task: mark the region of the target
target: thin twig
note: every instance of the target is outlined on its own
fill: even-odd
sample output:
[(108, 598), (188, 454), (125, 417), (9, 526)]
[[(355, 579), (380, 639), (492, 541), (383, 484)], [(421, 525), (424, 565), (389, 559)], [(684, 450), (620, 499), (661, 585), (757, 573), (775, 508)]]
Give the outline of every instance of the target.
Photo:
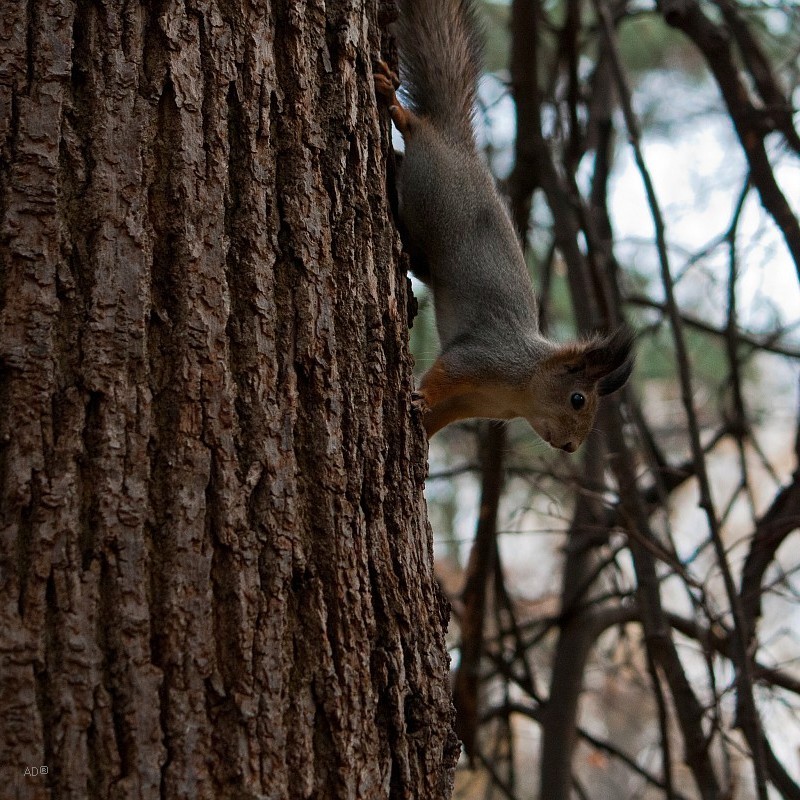
[(621, 62), (611, 16), (604, 0), (594, 0), (594, 6), (601, 21), (620, 97), (621, 104), (635, 160), (643, 182), (656, 232), (656, 239), (668, 313), (671, 321), (684, 407), (688, 424), (692, 454), (695, 461), (700, 494), (700, 505), (705, 511), (734, 624), (737, 677), (737, 703), (739, 707), (739, 721), (751, 750), (759, 800), (768, 800), (766, 783), (767, 777), (762, 741), (761, 726), (753, 694), (751, 666), (745, 639), (745, 622), (742, 608), (727, 560), (716, 515), (713, 506), (698, 422), (692, 400), (692, 381), (680, 315), (676, 302), (665, 237), (665, 226), (650, 175), (642, 155), (638, 123), (632, 109), (630, 89)]

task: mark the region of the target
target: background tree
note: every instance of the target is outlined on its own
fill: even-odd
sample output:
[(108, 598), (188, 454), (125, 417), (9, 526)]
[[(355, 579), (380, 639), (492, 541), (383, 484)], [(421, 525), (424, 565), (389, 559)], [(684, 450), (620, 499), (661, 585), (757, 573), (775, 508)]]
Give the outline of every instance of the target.
[[(448, 797), (456, 755), (444, 649), (445, 606), (433, 578), (430, 534), (421, 491), (425, 468), (423, 434), (409, 413), (408, 294), (384, 179), (389, 127), (376, 110), (370, 72), (391, 14), (379, 18), (377, 4), (216, 1), (33, 0), (5, 4), (0, 42), (0, 206), (3, 265), (0, 277), (0, 752), (5, 798), (153, 798)], [(25, 775), (26, 768), (43, 766), (47, 775)]]
[[(791, 98), (798, 96), (798, 6), (725, 1), (657, 3), (514, 0), (510, 8), (487, 5), (491, 33), (490, 67), (503, 70), (484, 87), (485, 115), (490, 119), (510, 92), (518, 121), (512, 169), (504, 177), (503, 148), (488, 125), (488, 154), (505, 181), (515, 221), (528, 248), (545, 321), (557, 333), (606, 329), (626, 317), (639, 329), (639, 367), (621, 400), (608, 402), (597, 431), (577, 459), (532, 449), (528, 430), (466, 425), (434, 442), (429, 495), (441, 537), (458, 537), (470, 495), (479, 495), (475, 542), (463, 562), (457, 542), (442, 549), (440, 572), (455, 605), (457, 728), (478, 770), (459, 774), (456, 796), (523, 798), (800, 798), (794, 743), (800, 741), (798, 643), (790, 628), (797, 605), (799, 552), (789, 535), (800, 526), (796, 396), (780, 375), (800, 357), (796, 315), (758, 295), (759, 276), (783, 272), (784, 293), (797, 298), (798, 208), (790, 200), (800, 154)], [(719, 129), (717, 149), (729, 148), (724, 164), (704, 175), (692, 212), (667, 208), (658, 193), (669, 171), (688, 184), (658, 139), (674, 140), (692, 130)], [(730, 210), (727, 220), (702, 227), (690, 245), (678, 233), (681, 212), (702, 215), (702, 197)], [(647, 222), (638, 227), (613, 207), (615, 180), (641, 199), (624, 210)], [(713, 149), (694, 148), (695, 162), (714, 159)], [(479, 443), (472, 448), (463, 430), (476, 430)]]

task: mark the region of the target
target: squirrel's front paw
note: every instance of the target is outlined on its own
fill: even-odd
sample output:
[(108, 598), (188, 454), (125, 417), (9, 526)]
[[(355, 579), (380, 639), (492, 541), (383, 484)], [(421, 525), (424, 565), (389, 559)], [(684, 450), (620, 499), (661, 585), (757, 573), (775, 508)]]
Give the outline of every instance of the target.
[(423, 391), (413, 391), (411, 395), (411, 405), (413, 410), (423, 416), (430, 411), (430, 406)]

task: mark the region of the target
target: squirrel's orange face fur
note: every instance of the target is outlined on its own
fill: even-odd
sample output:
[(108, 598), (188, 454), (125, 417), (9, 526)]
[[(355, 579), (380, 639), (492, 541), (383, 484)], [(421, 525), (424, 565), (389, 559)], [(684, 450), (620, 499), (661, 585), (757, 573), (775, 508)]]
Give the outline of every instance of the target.
[(633, 366), (632, 346), (633, 336), (628, 328), (622, 327), (609, 336), (563, 345), (548, 345), (552, 349), (550, 355), (531, 365), (531, 376), (525, 385), (514, 382), (507, 382), (488, 370), (482, 374), (481, 366), (475, 365), (469, 377), (459, 377), (448, 367), (446, 355), (439, 359), (423, 378), (420, 390), (416, 395), (415, 404), (424, 414), (424, 424), (429, 437), (451, 422), (472, 417), (485, 417), (497, 419), (525, 418), (542, 438), (554, 447), (570, 452), (577, 450), (592, 429), (600, 398), (617, 390), (627, 381)]
[(530, 393), (533, 400), (533, 408), (525, 416), (538, 435), (552, 446), (570, 453), (575, 452), (591, 431), (599, 403), (597, 384), (592, 384), (571, 370), (573, 362), (556, 355), (543, 364), (533, 379)]
[(539, 365), (531, 381), (531, 409), (524, 415), (536, 432), (552, 446), (572, 453), (581, 445), (592, 429), (601, 396), (614, 392), (626, 382), (632, 370), (632, 337), (628, 329), (622, 328), (606, 338), (597, 338), (588, 342), (563, 345), (551, 356)]

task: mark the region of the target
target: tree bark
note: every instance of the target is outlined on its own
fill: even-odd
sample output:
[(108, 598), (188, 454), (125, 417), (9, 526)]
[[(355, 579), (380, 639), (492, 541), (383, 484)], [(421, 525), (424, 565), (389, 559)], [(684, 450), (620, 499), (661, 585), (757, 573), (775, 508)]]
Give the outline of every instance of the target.
[(409, 294), (386, 196), (387, 123), (375, 105), (370, 69), (386, 25), (375, 3), (202, 0), (179, 2), (31, 0), (6, 4), (0, 39), (0, 485), (0, 750), (5, 796), (41, 798), (448, 798), (458, 746), (452, 728), (444, 632), (448, 612), (433, 577), (431, 536), (422, 493), (426, 459), (421, 426), (410, 415), (411, 364), (407, 344)]

